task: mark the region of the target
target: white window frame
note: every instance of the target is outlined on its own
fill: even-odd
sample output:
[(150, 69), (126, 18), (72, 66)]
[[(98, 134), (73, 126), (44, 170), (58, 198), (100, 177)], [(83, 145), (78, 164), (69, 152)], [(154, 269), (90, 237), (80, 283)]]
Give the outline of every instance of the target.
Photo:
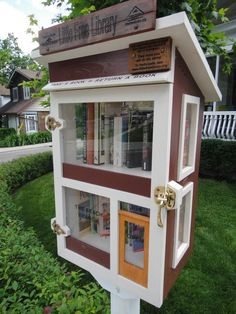
[[(25, 114), (25, 125), (26, 133), (33, 133), (38, 131), (37, 122), (37, 115), (35, 114)], [(33, 122), (34, 128), (31, 128), (31, 122)]]
[(26, 100), (30, 99), (30, 87), (26, 86), (23, 86), (23, 91), (24, 99)]
[[(197, 144), (198, 122), (199, 116), (200, 98), (185, 94), (184, 94), (182, 98), (181, 120), (180, 125), (180, 138), (179, 145), (178, 168), (178, 181), (181, 181), (195, 171), (196, 149)], [(192, 106), (191, 115), (191, 123), (189, 132), (190, 132), (189, 138), (188, 159), (188, 166), (183, 166), (185, 142), (186, 122), (186, 118), (188, 106)]]
[[(182, 200), (176, 210), (175, 219), (174, 241), (173, 257), (172, 266), (175, 269), (184, 255), (188, 249), (190, 244), (191, 225), (192, 219), (193, 195), (193, 189), (194, 185), (193, 182), (191, 182), (185, 186), (182, 191)], [(179, 234), (180, 212), (181, 205), (184, 197), (186, 197), (185, 205), (184, 224), (183, 237), (183, 241), (180, 246), (178, 242)]]
[(12, 90), (12, 94), (13, 102), (17, 102), (19, 99), (18, 87), (13, 87)]

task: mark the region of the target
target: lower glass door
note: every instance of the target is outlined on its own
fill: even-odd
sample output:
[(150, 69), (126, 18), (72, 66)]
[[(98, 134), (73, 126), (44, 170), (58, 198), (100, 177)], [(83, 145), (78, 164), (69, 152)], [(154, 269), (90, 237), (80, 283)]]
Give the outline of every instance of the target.
[(147, 287), (148, 273), (148, 257), (149, 235), (149, 217), (148, 217), (131, 212), (128, 212), (124, 210), (119, 210), (119, 236), (120, 234), (119, 243), (119, 274), (143, 286)]

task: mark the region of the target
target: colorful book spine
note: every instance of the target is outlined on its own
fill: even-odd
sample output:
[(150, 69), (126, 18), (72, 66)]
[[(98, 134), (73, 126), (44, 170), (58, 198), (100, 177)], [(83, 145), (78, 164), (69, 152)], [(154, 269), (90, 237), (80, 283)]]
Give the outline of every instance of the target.
[(152, 146), (153, 126), (153, 114), (147, 114), (147, 116), (143, 124), (143, 142), (142, 161), (142, 169), (145, 171), (151, 171), (152, 161)]
[(135, 114), (133, 114), (129, 122), (128, 136), (127, 151), (127, 167), (130, 168), (142, 167), (142, 155), (143, 135), (143, 116), (139, 113)]
[(114, 117), (114, 142), (113, 155), (114, 153), (113, 160), (113, 165), (117, 167), (121, 167), (122, 165), (122, 117), (120, 116), (116, 117)]
[(94, 106), (94, 164), (97, 165), (104, 164), (105, 162), (105, 149), (104, 145), (105, 135), (105, 104), (103, 103), (95, 103)]
[(94, 162), (94, 103), (88, 103), (87, 106), (87, 164), (93, 164)]
[(87, 127), (86, 123), (87, 119), (87, 115), (86, 104), (82, 104), (82, 109), (83, 125), (83, 162), (86, 163), (87, 163)]

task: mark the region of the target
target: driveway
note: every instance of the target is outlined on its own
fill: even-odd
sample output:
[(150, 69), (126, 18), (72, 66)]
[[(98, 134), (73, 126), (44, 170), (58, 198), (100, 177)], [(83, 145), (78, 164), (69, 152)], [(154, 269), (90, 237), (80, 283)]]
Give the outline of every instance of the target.
[(45, 143), (41, 144), (31, 145), (20, 146), (18, 147), (0, 148), (0, 163), (6, 162), (15, 159), (25, 156), (39, 153), (52, 150), (52, 143)]

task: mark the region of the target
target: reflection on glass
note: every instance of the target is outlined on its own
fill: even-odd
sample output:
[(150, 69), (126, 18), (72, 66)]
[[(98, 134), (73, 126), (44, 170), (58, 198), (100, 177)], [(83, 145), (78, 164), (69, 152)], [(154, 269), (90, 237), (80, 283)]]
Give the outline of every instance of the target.
[(125, 261), (138, 267), (143, 268), (144, 268), (144, 227), (137, 224), (131, 223), (126, 221), (125, 224)]
[(180, 247), (182, 243), (184, 243), (185, 242), (184, 237), (185, 222), (186, 212), (186, 196), (185, 196), (182, 201), (182, 203), (180, 207), (179, 216), (179, 226), (178, 243), (178, 247)]
[(74, 190), (70, 189), (66, 189), (67, 215), (67, 223), (71, 230), (71, 235), (75, 238), (93, 246), (102, 250), (109, 252), (110, 248), (110, 202), (108, 198), (101, 196), (89, 193)]
[(153, 116), (153, 101), (148, 101), (144, 102), (125, 102), (93, 103), (61, 104), (61, 118), (66, 121), (66, 128), (63, 130), (64, 150), (65, 163), (79, 164), (96, 165), (106, 169), (115, 169), (127, 168), (125, 169), (139, 168), (145, 171), (151, 171), (152, 157)]
[(185, 128), (184, 139), (184, 143), (183, 160), (183, 167), (189, 166), (190, 164), (189, 158), (190, 154), (190, 150), (189, 152), (190, 146), (190, 137), (192, 117), (192, 105), (190, 104), (187, 105), (186, 115)]
[(120, 202), (120, 209), (126, 211), (143, 216), (150, 217), (150, 210), (151, 209), (147, 208), (140, 206), (124, 202)]

